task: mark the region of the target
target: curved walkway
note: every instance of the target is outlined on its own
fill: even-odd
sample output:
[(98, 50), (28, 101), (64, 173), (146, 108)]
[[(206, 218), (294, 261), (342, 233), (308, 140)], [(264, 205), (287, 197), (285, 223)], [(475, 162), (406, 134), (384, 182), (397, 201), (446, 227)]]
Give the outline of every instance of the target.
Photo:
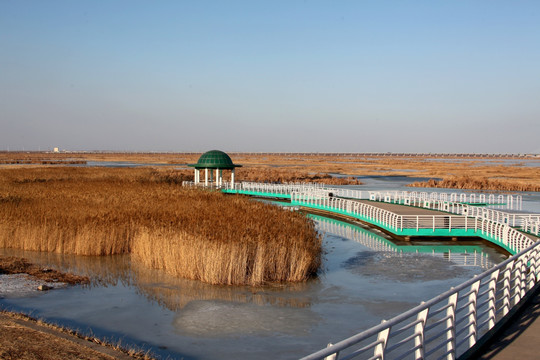
[[(429, 209), (410, 206), (398, 204), (390, 203), (378, 202), (367, 200), (356, 200), (357, 202), (372, 205), (388, 211), (390, 211), (398, 215), (447, 215), (449, 214), (441, 211)], [(454, 217), (465, 217), (458, 215), (451, 215)]]
[(500, 360), (533, 359), (540, 359), (540, 288), (538, 288), (525, 305), (520, 310), (512, 320), (507, 323), (500, 333), (494, 336), (484, 348), (472, 357), (481, 360), (489, 360), (487, 359)]

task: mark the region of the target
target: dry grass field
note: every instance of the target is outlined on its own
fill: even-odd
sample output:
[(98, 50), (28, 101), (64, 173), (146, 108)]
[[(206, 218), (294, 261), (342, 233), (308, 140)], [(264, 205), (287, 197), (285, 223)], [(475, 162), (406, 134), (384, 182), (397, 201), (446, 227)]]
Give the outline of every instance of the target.
[[(356, 156), (305, 154), (281, 154), (277, 155), (230, 153), (233, 161), (245, 166), (238, 169), (236, 178), (241, 181), (317, 182), (331, 184), (355, 184), (359, 182), (354, 179), (336, 179), (328, 174), (339, 174), (355, 176), (363, 175), (404, 176), (433, 178), (432, 182), (419, 183), (414, 186), (478, 189), (538, 191), (540, 184), (540, 167), (524, 166), (532, 159), (515, 158), (516, 164), (509, 166), (504, 163), (505, 159), (495, 158), (488, 162), (484, 158), (469, 157), (440, 158), (393, 156)], [(159, 165), (165, 167), (184, 168), (186, 179), (192, 179), (192, 172), (185, 164), (196, 162), (201, 154), (165, 153), (26, 153), (0, 152), (0, 167), (10, 167), (1, 163), (17, 161), (38, 164), (47, 161), (65, 162), (74, 161), (123, 161), (137, 163)]]
[(178, 276), (216, 284), (239, 284), (258, 285), (270, 282), (302, 281), (316, 274), (320, 264), (321, 240), (312, 222), (303, 215), (271, 205), (253, 201), (246, 197), (225, 195), (219, 192), (184, 188), (179, 185), (184, 178), (183, 172), (169, 169), (127, 168), (42, 167), (3, 168), (0, 172), (0, 247), (83, 255), (131, 254), (142, 263)]

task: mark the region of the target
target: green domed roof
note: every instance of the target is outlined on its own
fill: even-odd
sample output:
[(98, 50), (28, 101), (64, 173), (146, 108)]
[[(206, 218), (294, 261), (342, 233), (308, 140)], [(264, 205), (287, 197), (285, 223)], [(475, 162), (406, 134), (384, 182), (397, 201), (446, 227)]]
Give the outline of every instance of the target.
[(241, 165), (237, 165), (233, 163), (230, 157), (225, 152), (217, 150), (212, 150), (205, 153), (201, 156), (196, 164), (189, 164), (189, 166), (199, 169), (209, 168), (210, 169), (232, 169), (236, 167), (241, 167)]

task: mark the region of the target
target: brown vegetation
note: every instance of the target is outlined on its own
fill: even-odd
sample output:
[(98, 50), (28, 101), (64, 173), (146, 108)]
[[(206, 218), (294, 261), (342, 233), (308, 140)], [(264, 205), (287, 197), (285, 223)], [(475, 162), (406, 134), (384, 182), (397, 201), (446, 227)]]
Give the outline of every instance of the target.
[(493, 190), (520, 191), (528, 191), (535, 192), (540, 191), (540, 185), (536, 185), (529, 183), (522, 183), (514, 181), (492, 179), (484, 178), (486, 177), (473, 178), (469, 176), (464, 176), (460, 177), (456, 177), (440, 180), (431, 179), (426, 182), (416, 182), (407, 186), (414, 187), (447, 188), (464, 189)]
[(82, 284), (89, 283), (89, 279), (88, 277), (65, 273), (52, 269), (41, 267), (29, 262), (26, 258), (0, 256), (0, 274), (19, 274), (23, 273), (48, 282), (58, 281), (59, 282), (71, 284)]
[[(236, 153), (230, 154), (234, 162), (245, 166), (238, 170), (237, 181), (259, 181), (261, 169), (269, 169), (264, 175), (264, 181), (277, 182), (281, 181), (290, 182), (323, 182), (328, 184), (343, 183), (343, 179), (336, 179), (327, 174), (340, 174), (350, 176), (358, 175), (365, 176), (377, 175), (392, 176), (407, 176), (446, 179), (467, 176), (474, 179), (485, 179), (524, 185), (523, 188), (534, 188), (540, 186), (540, 168), (538, 164), (540, 158), (514, 158), (515, 164), (507, 166), (505, 158), (490, 158), (467, 157), (442, 158), (395, 156), (386, 155), (376, 156), (365, 156), (330, 154), (251, 154)], [(193, 153), (62, 153), (56, 154), (0, 152), (0, 160), (16, 160), (20, 159), (47, 160), (124, 161), (138, 163), (166, 165), (195, 163), (201, 154)], [(185, 166), (185, 177), (193, 179), (192, 171)], [(0, 167), (31, 166), (31, 165), (0, 165)], [(356, 184), (356, 180), (348, 179), (346, 184)], [(536, 162), (531, 166), (526, 166), (531, 162)], [(499, 190), (506, 190), (504, 186)]]
[(361, 185), (360, 181), (353, 177), (335, 177), (325, 173), (310, 173), (305, 171), (293, 170), (285, 168), (253, 167), (246, 167), (237, 170), (238, 178), (244, 181), (282, 183), (316, 183), (332, 185)]
[(315, 274), (320, 264), (321, 242), (312, 222), (302, 215), (270, 205), (252, 201), (247, 198), (200, 190), (183, 188), (178, 185), (185, 177), (184, 173), (171, 170), (154, 170), (147, 168), (115, 169), (63, 167), (13, 168), (0, 170), (0, 247), (85, 255), (131, 254), (148, 266), (165, 270), (171, 274), (216, 284), (245, 284), (256, 285), (268, 282), (302, 281)]
[(101, 340), (93, 336), (86, 336), (66, 328), (46, 323), (22, 314), (0, 311), (0, 359), (27, 360), (45, 359), (84, 360), (142, 359), (147, 360), (155, 359), (150, 354), (134, 349), (125, 349), (119, 344), (115, 345)]

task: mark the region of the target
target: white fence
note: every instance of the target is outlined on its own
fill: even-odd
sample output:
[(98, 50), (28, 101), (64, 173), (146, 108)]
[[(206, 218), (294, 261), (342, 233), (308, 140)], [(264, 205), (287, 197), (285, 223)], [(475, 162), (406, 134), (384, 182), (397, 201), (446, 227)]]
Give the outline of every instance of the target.
[(342, 360), (355, 358), (368, 359), (402, 359), (406, 358), (421, 359), (455, 359), (473, 346), (480, 337), (495, 326), (525, 295), (527, 291), (531, 290), (539, 280), (540, 252), (540, 241), (498, 265), (452, 289), (397, 316), (374, 327), (305, 357), (301, 360), (334, 359)]
[[(322, 219), (318, 219), (318, 227), (320, 231), (330, 233), (347, 238), (359, 243), (368, 248), (378, 252), (389, 252), (403, 255), (403, 250), (390, 242), (383, 239), (371, 232), (367, 231), (362, 231), (350, 225), (342, 224), (333, 221)], [(470, 266), (478, 266), (485, 269), (490, 268), (495, 264), (488, 259), (488, 255), (480, 251), (462, 252), (452, 252), (449, 245), (447, 252), (436, 252), (433, 249), (430, 253), (422, 252), (431, 256), (439, 257), (441, 260), (450, 261), (459, 266), (467, 267)], [(416, 253), (420, 253), (417, 249)], [(415, 253), (410, 251), (407, 253)]]
[(369, 198), (375, 201), (379, 201), (399, 203), (403, 203), (408, 200), (417, 204), (421, 204), (426, 201), (435, 202), (449, 202), (467, 204), (483, 204), (496, 206), (500, 206), (507, 209), (518, 210), (522, 208), (522, 195), (485, 194), (465, 193), (418, 192), (416, 191), (389, 191), (385, 192), (375, 191), (369, 192)]
[(446, 230), (450, 232), (454, 230), (474, 230), (478, 235), (503, 245), (514, 253), (519, 252), (533, 244), (534, 240), (504, 223), (500, 223), (484, 218), (449, 215), (401, 215), (367, 203), (347, 199), (331, 197), (318, 191), (292, 192), (291, 202), (298, 205), (341, 213), (381, 226), (399, 235), (405, 229), (415, 229), (418, 235), (427, 235), (426, 230)]
[[(475, 218), (490, 220), (497, 223), (503, 223), (535, 235), (540, 235), (540, 214), (523, 214), (511, 213), (470, 205), (468, 203), (500, 204), (505, 203), (504, 207), (511, 209), (521, 209), (522, 203), (522, 197), (509, 195), (451, 193), (395, 191), (384, 192), (376, 191), (367, 192), (353, 189), (330, 187), (320, 184), (307, 184), (303, 183), (281, 184), (246, 182), (236, 183), (233, 188), (229, 182), (225, 182), (217, 188), (225, 190), (237, 190), (279, 195), (292, 195), (299, 192), (316, 194), (323, 197), (337, 197), (346, 199), (369, 199), (373, 201), (378, 201), (427, 208)], [(419, 218), (419, 229), (425, 228), (426, 219)], [(459, 226), (460, 221), (450, 216), (450, 222), (454, 222), (453, 227)], [(466, 229), (471, 227), (470, 220), (466, 220), (461, 226)], [(194, 182), (183, 181), (183, 186), (196, 186)], [(397, 228), (401, 226), (386, 221), (388, 225)], [(432, 228), (439, 228), (432, 219)], [(214, 183), (206, 187), (216, 188)], [(197, 185), (204, 186), (204, 182)], [(388, 219), (393, 220), (391, 214)], [(449, 216), (441, 217), (441, 219), (445, 219)]]

